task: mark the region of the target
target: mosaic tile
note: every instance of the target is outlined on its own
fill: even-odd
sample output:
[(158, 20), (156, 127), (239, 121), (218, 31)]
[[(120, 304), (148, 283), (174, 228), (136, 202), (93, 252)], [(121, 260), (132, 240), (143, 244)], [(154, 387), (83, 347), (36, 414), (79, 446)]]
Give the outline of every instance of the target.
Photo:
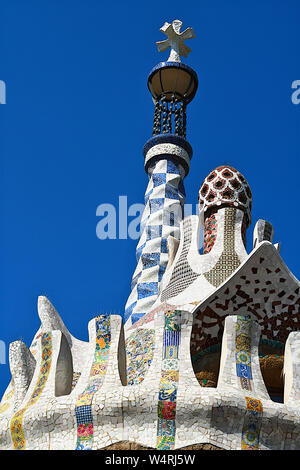
[(175, 444), (176, 424), (175, 420), (176, 414), (176, 404), (178, 380), (179, 358), (180, 336), (181, 333), (179, 324), (180, 310), (165, 309), (165, 314), (162, 365), (161, 377), (159, 389), (158, 402), (158, 417), (157, 440), (156, 449), (168, 450), (172, 450)]
[(243, 426), (242, 435), (241, 450), (259, 450), (259, 442), (261, 423), (263, 409), (262, 408), (262, 404), (260, 400), (254, 399), (249, 397), (245, 397), (246, 403), (246, 412)]
[[(238, 315), (236, 323), (235, 351), (236, 369), (236, 374), (240, 381), (240, 385), (243, 390), (253, 391), (253, 383), (251, 363), (251, 347), (252, 321), (249, 316), (242, 316)], [(245, 395), (246, 409), (242, 431), (241, 446), (241, 450), (257, 450), (259, 447), (259, 439), (262, 414), (263, 410), (261, 401)]]
[(41, 336), (41, 341), (42, 355), (41, 366), (39, 376), (37, 382), (30, 398), (24, 408), (15, 413), (11, 420), (10, 430), (11, 432), (11, 437), (13, 442), (13, 446), (15, 450), (26, 450), (26, 443), (25, 436), (23, 428), (23, 420), (24, 414), (28, 408), (35, 404), (38, 400), (42, 393), (48, 379), (51, 365), (52, 357), (52, 338), (51, 333), (43, 333)]
[(155, 342), (155, 331), (152, 329), (136, 329), (126, 340), (127, 371), (127, 385), (133, 385), (141, 383), (144, 379), (152, 361), (153, 357)]
[(110, 324), (110, 316), (102, 315), (95, 319), (96, 338), (93, 365), (91, 366), (90, 375), (87, 386), (83, 392), (78, 396), (76, 404), (75, 411), (77, 426), (77, 439), (76, 450), (91, 450), (93, 441), (93, 437), (94, 431), (93, 426), (92, 407), (92, 403), (95, 393), (98, 392), (103, 384), (107, 368), (111, 341)]
[(225, 208), (224, 225), (224, 248), (222, 253), (220, 257), (214, 267), (209, 271), (204, 274), (205, 278), (214, 286), (217, 287), (227, 279), (238, 267), (241, 263), (235, 251), (235, 220), (236, 208), (227, 207)]
[(163, 155), (159, 160), (149, 165), (148, 169), (149, 181), (145, 198), (145, 209), (142, 217), (141, 228), (141, 236), (136, 250), (137, 260), (137, 266), (133, 276), (131, 292), (125, 307), (125, 322), (133, 323), (149, 312), (159, 293), (159, 284), (162, 280), (167, 264), (167, 256), (168, 252), (167, 239), (169, 235), (179, 237), (174, 230), (178, 230), (182, 215), (185, 195), (184, 194), (183, 179), (185, 175), (185, 170), (167, 155)]

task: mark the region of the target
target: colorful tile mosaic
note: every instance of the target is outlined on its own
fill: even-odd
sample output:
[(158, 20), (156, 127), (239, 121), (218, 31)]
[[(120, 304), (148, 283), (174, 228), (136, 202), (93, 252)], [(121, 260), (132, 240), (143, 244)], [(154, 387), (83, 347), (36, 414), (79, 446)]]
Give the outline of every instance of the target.
[(224, 326), (224, 320), (230, 310), (236, 315), (241, 308), (245, 308), (259, 324), (261, 328), (260, 344), (266, 344), (274, 348), (283, 348), (290, 331), (300, 330), (300, 289), (296, 281), (291, 281), (277, 259), (272, 265), (270, 261), (272, 246), (265, 246), (262, 253), (249, 259), (246, 265), (242, 267), (230, 282), (225, 284), (216, 294), (209, 303), (199, 308), (195, 315), (191, 338), (191, 351), (192, 357), (213, 346), (221, 344)]
[(251, 364), (251, 337), (252, 323), (250, 318), (242, 316), (237, 316), (236, 331), (236, 348), (235, 352), (236, 364), (236, 373), (240, 380), (241, 387), (244, 389), (251, 390), (252, 375)]
[(127, 329), (129, 330), (127, 331), (136, 329), (154, 320), (155, 316), (155, 312), (153, 311), (145, 315), (139, 320), (133, 324), (130, 328)]
[[(222, 283), (234, 272), (241, 263), (235, 250), (235, 233), (236, 209), (232, 207), (226, 207), (224, 213), (224, 227), (223, 234), (224, 238), (223, 245), (223, 250), (218, 260), (213, 268), (202, 274), (214, 287), (218, 287)], [(183, 246), (180, 255), (174, 268), (168, 285), (164, 288), (161, 294), (161, 300), (165, 301), (180, 294), (201, 275), (192, 270), (187, 259), (188, 254), (191, 246), (193, 226), (191, 220), (188, 218), (183, 220)], [(206, 249), (210, 251), (216, 239), (217, 224), (214, 224), (214, 237), (210, 244), (207, 240)], [(212, 229), (209, 231), (212, 233)]]
[(247, 226), (249, 226), (251, 221), (252, 193), (248, 183), (241, 173), (232, 167), (228, 166), (220, 166), (211, 171), (204, 181), (199, 191), (199, 203), (205, 212), (214, 207), (219, 207), (222, 205), (237, 207), (245, 212), (247, 219)]
[(176, 415), (176, 403), (179, 369), (180, 326), (178, 320), (179, 310), (175, 310), (167, 309), (165, 315), (162, 366), (158, 403), (158, 417), (157, 440), (157, 449), (164, 450), (173, 450), (175, 445), (176, 423), (175, 419)]
[(139, 328), (132, 333), (126, 340), (127, 369), (127, 385), (135, 385), (141, 383), (144, 379), (152, 361), (153, 357), (155, 342), (155, 330), (151, 329), (143, 329)]
[(43, 390), (48, 379), (52, 358), (52, 338), (51, 333), (43, 333), (41, 337), (42, 356), (41, 365), (39, 376), (37, 382), (30, 399), (24, 408), (15, 413), (12, 418), (10, 427), (14, 450), (26, 450), (26, 445), (25, 436), (23, 428), (23, 419), (25, 411), (31, 406), (35, 404), (38, 400)]
[[(253, 384), (251, 364), (251, 345), (252, 321), (249, 316), (237, 316), (236, 329), (235, 351), (236, 365), (236, 374), (240, 381), (241, 388), (249, 391), (253, 391)], [(241, 449), (244, 450), (258, 450), (259, 446), (259, 439), (263, 409), (261, 401), (251, 397), (245, 396), (246, 404), (246, 411), (242, 430)]]
[(236, 209), (232, 207), (225, 208), (224, 223), (224, 248), (222, 253), (219, 259), (214, 267), (208, 272), (204, 273), (205, 278), (213, 285), (217, 287), (229, 277), (237, 268), (240, 264), (240, 261), (235, 251), (235, 221)]
[(261, 401), (259, 400), (248, 397), (245, 397), (246, 403), (246, 411), (242, 432), (241, 450), (259, 450), (259, 440), (261, 424), (262, 414), (263, 410)]
[(95, 394), (101, 387), (103, 384), (106, 372), (108, 361), (111, 341), (110, 322), (110, 316), (102, 315), (95, 319), (96, 335), (96, 340), (94, 356), (94, 360), (91, 369), (87, 387), (78, 397), (75, 410), (77, 425), (77, 439), (76, 450), (91, 450), (93, 441), (93, 432), (92, 401)]
[(216, 215), (215, 213), (205, 219), (204, 228), (204, 249), (203, 253), (206, 254), (210, 252), (214, 245), (217, 235), (217, 220)]

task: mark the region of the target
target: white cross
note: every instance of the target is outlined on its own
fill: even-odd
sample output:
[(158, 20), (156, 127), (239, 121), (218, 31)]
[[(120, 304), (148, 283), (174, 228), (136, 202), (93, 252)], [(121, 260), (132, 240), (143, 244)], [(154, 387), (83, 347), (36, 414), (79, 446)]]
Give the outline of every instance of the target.
[(186, 57), (191, 51), (189, 47), (184, 44), (184, 40), (194, 38), (196, 37), (193, 28), (188, 28), (180, 34), (180, 30), (183, 23), (179, 20), (174, 20), (171, 24), (167, 22), (159, 29), (169, 38), (163, 41), (156, 42), (159, 52), (166, 51), (170, 46), (171, 50), (170, 55), (167, 61), (172, 61), (181, 62), (180, 56)]

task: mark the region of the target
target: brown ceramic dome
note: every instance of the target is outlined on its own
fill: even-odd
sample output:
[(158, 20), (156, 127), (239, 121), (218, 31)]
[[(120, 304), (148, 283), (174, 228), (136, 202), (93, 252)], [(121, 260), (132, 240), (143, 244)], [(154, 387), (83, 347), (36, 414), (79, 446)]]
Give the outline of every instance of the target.
[(217, 209), (219, 207), (232, 206), (243, 210), (247, 216), (247, 226), (249, 226), (251, 221), (252, 193), (248, 183), (241, 173), (232, 167), (226, 165), (218, 167), (209, 173), (209, 174), (205, 179), (199, 191), (199, 200), (200, 210), (204, 210), (204, 214), (209, 210)]

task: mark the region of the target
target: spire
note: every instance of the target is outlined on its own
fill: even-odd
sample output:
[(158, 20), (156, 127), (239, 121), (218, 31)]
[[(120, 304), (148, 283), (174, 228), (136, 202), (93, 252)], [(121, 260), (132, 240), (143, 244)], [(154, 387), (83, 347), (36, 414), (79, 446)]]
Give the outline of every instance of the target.
[[(132, 280), (131, 293), (125, 307), (126, 336), (131, 326), (145, 315), (150, 312), (159, 294), (161, 281), (167, 266), (169, 257), (168, 246), (168, 240), (170, 236), (177, 240), (180, 236), (179, 226), (182, 219), (185, 196), (183, 181), (189, 171), (192, 149), (186, 138), (186, 106), (192, 100), (196, 93), (198, 81), (196, 73), (189, 67), (181, 62), (180, 55), (185, 57), (190, 51), (183, 41), (195, 36), (192, 28), (187, 28), (184, 32), (180, 33), (182, 21), (176, 20), (170, 24), (166, 22), (160, 30), (167, 35), (167, 39), (157, 43), (159, 51), (166, 51), (170, 46), (171, 50), (169, 61), (160, 63), (152, 69), (148, 78), (148, 87), (155, 103), (154, 122), (152, 136), (146, 143), (143, 149), (145, 169), (149, 177), (149, 182), (145, 195), (145, 208), (141, 223), (141, 236), (136, 250), (137, 264)], [(131, 383), (136, 383), (133, 377)]]

